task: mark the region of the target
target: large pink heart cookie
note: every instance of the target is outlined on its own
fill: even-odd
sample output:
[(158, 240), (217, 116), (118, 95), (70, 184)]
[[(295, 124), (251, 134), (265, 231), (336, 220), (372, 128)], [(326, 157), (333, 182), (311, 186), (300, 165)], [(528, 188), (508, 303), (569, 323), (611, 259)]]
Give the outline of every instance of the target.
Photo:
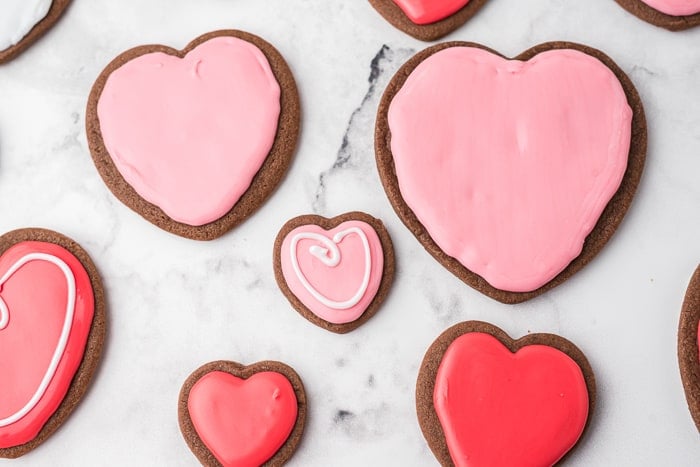
[(550, 334), (532, 334), (515, 341), (498, 328), (483, 322), (472, 321), (458, 324), (444, 332), (427, 351), (419, 373), (416, 392), (419, 422), (430, 447), (442, 465), (469, 466), (504, 466), (519, 465), (550, 466), (556, 464), (576, 445), (588, 423), (595, 398), (595, 383), (593, 373), (583, 353), (566, 339)]
[(383, 301), (393, 280), (394, 268), (394, 257), (392, 243), (388, 233), (380, 220), (361, 212), (352, 212), (331, 219), (310, 215), (297, 217), (287, 222), (278, 234), (274, 249), (274, 268), (277, 281), (281, 289), (295, 309), (307, 319), (317, 325), (334, 332), (343, 333), (351, 331), (365, 322), (376, 312)]
[(101, 285), (93, 264), (85, 252), (74, 242), (54, 232), (37, 229), (26, 229), (11, 232), (0, 237), (0, 356), (0, 395), (0, 457), (17, 457), (35, 448), (51, 435), (63, 422), (83, 395), (98, 360), (104, 336), (105, 317)]
[(409, 61), (393, 78), (380, 104), (376, 132), (377, 163), (384, 186), (397, 213), (430, 253), (461, 279), (489, 296), (508, 303), (524, 301), (560, 283), (586, 264), (603, 246), (616, 229), (632, 199), (643, 168), (646, 146), (645, 122), (642, 105), (631, 82), (608, 57), (597, 50), (570, 43), (554, 43), (539, 45), (511, 61), (473, 43), (450, 43), (429, 48)]
[(181, 52), (162, 46), (143, 46), (127, 51), (115, 59), (103, 72), (95, 83), (88, 103), (87, 126), (90, 148), (98, 170), (113, 193), (127, 205), (156, 225), (179, 235), (197, 239), (211, 239), (221, 235), (248, 217), (272, 192), (284, 174), (294, 151), (299, 128), (299, 102), (295, 84), (289, 69), (279, 53), (270, 44), (255, 36), (237, 31), (217, 31), (197, 38)]
[(261, 362), (246, 367), (234, 362), (218, 361), (202, 366), (187, 379), (180, 394), (179, 417), (181, 430), (189, 446), (201, 462), (206, 466), (242, 467), (268, 465), (282, 465), (293, 453), (301, 437), (305, 420), (306, 407), (305, 392), (300, 378), (290, 367), (278, 362)]
[(700, 0), (616, 0), (621, 6), (636, 16), (654, 25), (662, 27), (672, 31), (677, 31), (686, 29), (700, 25)]

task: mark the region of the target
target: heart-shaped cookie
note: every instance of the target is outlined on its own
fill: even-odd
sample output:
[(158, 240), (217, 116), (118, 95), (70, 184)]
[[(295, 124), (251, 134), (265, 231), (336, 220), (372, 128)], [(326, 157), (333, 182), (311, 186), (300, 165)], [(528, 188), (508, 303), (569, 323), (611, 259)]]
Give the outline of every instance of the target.
[(434, 41), (446, 35), (460, 27), (475, 15), (487, 0), (369, 0), (373, 7), (390, 23), (398, 29), (420, 40), (427, 41)]
[(59, 19), (69, 4), (71, 0), (3, 0), (0, 4), (0, 65), (14, 58), (45, 34)]
[(377, 312), (392, 284), (394, 272), (394, 254), (391, 238), (380, 220), (361, 212), (350, 212), (331, 219), (313, 215), (300, 216), (288, 221), (280, 231), (275, 242), (273, 257), (275, 276), (279, 286), (294, 308), (309, 321), (325, 329), (338, 333), (344, 333), (354, 330)]
[(646, 147), (646, 128), (643, 107), (630, 80), (606, 55), (594, 49), (571, 43), (539, 44), (511, 61), (478, 44), (455, 42), (434, 46), (416, 55), (397, 72), (384, 94), (378, 112), (375, 141), (378, 168), (385, 190), (397, 213), (422, 244), (444, 266), (472, 287), (506, 304), (525, 301), (563, 282), (590, 261), (614, 233), (632, 200), (644, 166)]
[(109, 64), (94, 84), (88, 103), (86, 121), (89, 145), (97, 169), (110, 190), (125, 204), (151, 222), (168, 231), (189, 238), (207, 240), (220, 236), (250, 216), (271, 194), (281, 180), (292, 158), (299, 131), (299, 99), (292, 74), (281, 55), (268, 43), (256, 36), (243, 32), (230, 30), (208, 33), (196, 39), (181, 51), (158, 45), (137, 47), (122, 54)]
[(631, 13), (641, 19), (654, 25), (673, 31), (678, 31), (683, 30), (700, 25), (700, 0), (615, 0), (618, 4)]
[(429, 348), (421, 365), (416, 388), (417, 410), (420, 425), (431, 449), (442, 465), (467, 466), (553, 465), (560, 460), (577, 444), (588, 424), (595, 403), (595, 379), (589, 364), (583, 353), (568, 340), (552, 334), (531, 334), (514, 341), (498, 328), (484, 322), (471, 321), (458, 324), (445, 331)]
[(699, 336), (700, 316), (700, 265), (696, 270), (689, 284), (683, 304), (680, 318), (678, 334), (678, 356), (681, 375), (688, 405), (693, 419), (700, 431), (700, 350)]
[(0, 356), (0, 395), (0, 457), (18, 457), (35, 448), (49, 437), (66, 419), (83, 395), (99, 360), (105, 331), (104, 299), (100, 279), (87, 253), (73, 241), (55, 232), (39, 229), (24, 229), (11, 232), (0, 237)]
[(298, 375), (289, 367), (279, 362), (266, 361), (247, 366), (227, 361), (217, 361), (205, 365), (196, 370), (186, 381), (180, 393), (179, 408), (179, 419), (181, 431), (191, 449), (203, 465), (228, 467), (281, 465), (291, 457), (299, 442), (303, 431), (306, 413), (306, 399), (303, 385)]

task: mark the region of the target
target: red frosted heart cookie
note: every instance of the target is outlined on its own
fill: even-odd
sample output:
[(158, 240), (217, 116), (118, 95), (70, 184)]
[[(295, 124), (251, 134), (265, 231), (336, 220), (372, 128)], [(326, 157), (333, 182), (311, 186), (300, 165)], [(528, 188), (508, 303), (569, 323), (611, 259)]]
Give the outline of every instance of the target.
[(696, 270), (689, 284), (683, 304), (680, 318), (678, 336), (678, 354), (680, 370), (687, 401), (692, 417), (700, 431), (700, 346), (699, 337), (700, 315), (700, 265)]
[(660, 27), (673, 31), (683, 30), (700, 25), (700, 0), (617, 0), (615, 1), (628, 11), (643, 20)]
[(330, 219), (312, 215), (300, 216), (287, 222), (277, 236), (273, 254), (273, 266), (278, 284), (296, 310), (311, 322), (332, 332), (345, 333), (357, 328), (377, 312), (392, 284), (394, 272), (394, 254), (391, 238), (380, 220), (361, 212), (352, 212)]
[(578, 44), (557, 42), (539, 45), (510, 60), (476, 43), (454, 42), (434, 46), (412, 57), (395, 75), (381, 99), (376, 125), (375, 144), (378, 169), (388, 197), (402, 220), (435, 259), (465, 282), (488, 296), (509, 304), (527, 300), (563, 282), (590, 261), (612, 236), (631, 202), (643, 170), (646, 150), (646, 125), (642, 104), (629, 78), (602, 52)]
[(25, 229), (11, 232), (0, 237), (0, 353), (3, 357), (0, 361), (0, 406), (0, 457), (18, 457), (35, 448), (49, 437), (65, 420), (82, 397), (99, 360), (105, 331), (104, 299), (100, 279), (92, 262), (85, 251), (73, 241), (55, 232), (39, 229)]
[(483, 322), (471, 321), (453, 326), (443, 333), (427, 351), (419, 373), (416, 390), (417, 410), (420, 425), (431, 449), (442, 465), (471, 466), (554, 465), (576, 445), (588, 424), (595, 400), (595, 380), (589, 364), (582, 352), (566, 339), (550, 334), (532, 334), (514, 341), (498, 328)]
[(404, 32), (420, 40), (429, 41), (437, 40), (455, 30), (461, 26), (474, 16), (487, 0), (369, 0), (373, 7), (390, 23)]
[(251, 215), (271, 194), (284, 175), (294, 153), (299, 130), (299, 100), (295, 83), (288, 66), (277, 50), (259, 37), (240, 31), (227, 30), (208, 33), (196, 39), (181, 51), (158, 45), (138, 47), (123, 53), (110, 63), (95, 82), (88, 102), (86, 120), (89, 146), (98, 171), (109, 188), (122, 202), (154, 224), (177, 235), (203, 240), (219, 237)]
[(306, 413), (306, 398), (302, 382), (296, 372), (282, 363), (267, 361), (248, 366), (226, 361), (217, 361), (205, 365), (196, 370), (186, 381), (180, 393), (179, 410), (180, 428), (189, 446), (204, 466), (241, 467), (267, 465), (281, 465), (291, 457), (302, 436)]

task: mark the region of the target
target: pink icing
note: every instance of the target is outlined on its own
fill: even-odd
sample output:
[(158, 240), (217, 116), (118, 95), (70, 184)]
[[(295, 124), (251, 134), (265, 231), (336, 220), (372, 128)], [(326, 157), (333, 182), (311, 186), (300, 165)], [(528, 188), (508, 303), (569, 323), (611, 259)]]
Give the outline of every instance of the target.
[(119, 172), (141, 197), (159, 207), (172, 219), (190, 225), (199, 226), (219, 219), (232, 208), (247, 189), (268, 155), (276, 136), (280, 111), (280, 88), (265, 56), (254, 44), (232, 37), (216, 37), (199, 45), (182, 58), (162, 53), (148, 53), (129, 61), (110, 74), (99, 100), (97, 110), (104, 143)]
[(645, 3), (655, 9), (663, 13), (674, 16), (685, 16), (700, 13), (700, 0), (641, 0)]
[[(377, 233), (369, 224), (361, 221), (347, 221), (328, 231), (317, 225), (306, 225), (298, 227), (289, 232), (283, 241), (280, 254), (282, 271), (286, 282), (292, 293), (312, 312), (326, 321), (337, 325), (354, 321), (361, 316), (373, 300), (379, 288), (383, 273), (384, 259), (382, 245)], [(299, 235), (311, 234), (323, 236), (328, 243), (333, 243), (334, 235), (354, 228), (360, 229), (365, 235), (369, 249), (366, 251), (361, 238), (357, 233), (349, 233), (336, 244), (340, 254), (338, 264), (334, 266), (325, 265), (312, 251), (317, 248), (328, 248), (328, 244), (315, 239), (301, 238), (292, 250), (293, 239)], [(300, 272), (317, 294), (333, 302), (345, 302), (360, 293), (361, 297), (353, 306), (342, 308), (328, 306), (317, 299), (303, 284), (293, 265), (292, 255), (296, 256)], [(369, 269), (365, 288), (363, 285), (369, 263)], [(319, 253), (328, 258), (331, 252)], [(367, 254), (371, 258), (368, 264), (366, 261)]]
[(507, 60), (479, 48), (452, 47), (436, 53), (417, 66), (392, 101), (388, 115), (391, 134), (391, 146), (401, 195), (437, 244), (446, 253), (499, 289), (517, 292), (532, 291), (547, 283), (581, 253), (583, 243), (619, 186), (625, 172), (630, 145), (632, 112), (622, 87), (613, 72), (595, 58), (574, 50), (549, 50), (527, 61)]
[(396, 5), (400, 8), (413, 23), (422, 25), (436, 22), (446, 18), (455, 13), (468, 4), (470, 0), (393, 0)]
[[(20, 411), (32, 399), (45, 375), (56, 350), (66, 318), (68, 287), (65, 275), (56, 265), (45, 261), (34, 260), (25, 263), (10, 276), (0, 289), (0, 297), (8, 307), (9, 319), (6, 327), (0, 331), (0, 419), (7, 419)], [(15, 244), (0, 257), (0, 277), (26, 256), (37, 253), (51, 255), (63, 261), (69, 268), (75, 280), (75, 303), (69, 337), (53, 377), (35, 406), (16, 422), (0, 427), (0, 448), (8, 448), (26, 443), (34, 439), (62, 402), (82, 361), (94, 313), (94, 296), (89, 276), (78, 259), (62, 247), (51, 243), (28, 241)]]
[(274, 372), (265, 372), (257, 373), (245, 380), (221, 371), (215, 371), (205, 375), (194, 384), (190, 391), (188, 401), (188, 412), (199, 437), (216, 458), (226, 467), (246, 467), (259, 466), (271, 458), (283, 445), (291, 433), (295, 425), (298, 411), (298, 402), (292, 385), (284, 375)]
[(589, 397), (583, 373), (574, 360), (560, 350), (544, 345), (530, 345), (512, 353), (492, 335), (481, 333), (469, 333), (459, 337), (449, 346), (438, 369), (433, 398), (434, 406), (444, 432), (450, 454), (456, 466), (552, 466), (576, 444), (582, 433), (588, 417)]

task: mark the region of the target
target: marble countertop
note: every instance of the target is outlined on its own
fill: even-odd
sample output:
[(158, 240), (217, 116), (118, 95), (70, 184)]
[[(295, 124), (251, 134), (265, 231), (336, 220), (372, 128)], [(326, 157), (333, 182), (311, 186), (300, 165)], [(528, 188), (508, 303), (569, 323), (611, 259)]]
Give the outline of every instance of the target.
[[(197, 465), (177, 426), (177, 396), (183, 380), (199, 365), (219, 358), (247, 363), (276, 358), (296, 368), (306, 384), (310, 405), (304, 438), (291, 466), (436, 465), (420, 431), (414, 409), (414, 389), (418, 366), (428, 345), (448, 326), (467, 319), (487, 320), (517, 337), (530, 332), (554, 332), (574, 341), (587, 355), (597, 375), (598, 402), (590, 430), (567, 463), (571, 465), (693, 465), (700, 456), (699, 436), (687, 410), (676, 358), (676, 333), (681, 303), (689, 278), (700, 260), (700, 29), (672, 34), (637, 20), (610, 0), (491, 0), (474, 19), (446, 39), (478, 41), (510, 56), (543, 41), (571, 40), (603, 49), (632, 77), (646, 106), (649, 131), (648, 162), (636, 199), (618, 232), (595, 260), (565, 284), (531, 301), (515, 306), (502, 305), (465, 286), (430, 257), (395, 215), (381, 187), (374, 162), (373, 128), (377, 102), (390, 76), (411, 54), (427, 46), (390, 27), (365, 0), (160, 0), (140, 1), (76, 0), (55, 28), (21, 57), (0, 68), (0, 231), (34, 225), (59, 230), (87, 248), (103, 276), (108, 300), (109, 328), (102, 363), (86, 396), (64, 426), (40, 448), (16, 461), (0, 461), (0, 465), (92, 466), (97, 465)], [(280, 189), (248, 222), (216, 241), (199, 244), (160, 231), (117, 201), (104, 186), (91, 161), (84, 131), (85, 104), (90, 87), (102, 68), (121, 51), (136, 45), (159, 42), (179, 48), (201, 33), (224, 27), (254, 32), (274, 44), (286, 57), (298, 81), (303, 107), (303, 129), (296, 157)], [(364, 326), (348, 335), (333, 335), (302, 320), (279, 291), (272, 273), (272, 247), (277, 231), (288, 218), (310, 212), (331, 216), (350, 210), (364, 210), (384, 220), (394, 240), (397, 257), (397, 279), (381, 311)]]

